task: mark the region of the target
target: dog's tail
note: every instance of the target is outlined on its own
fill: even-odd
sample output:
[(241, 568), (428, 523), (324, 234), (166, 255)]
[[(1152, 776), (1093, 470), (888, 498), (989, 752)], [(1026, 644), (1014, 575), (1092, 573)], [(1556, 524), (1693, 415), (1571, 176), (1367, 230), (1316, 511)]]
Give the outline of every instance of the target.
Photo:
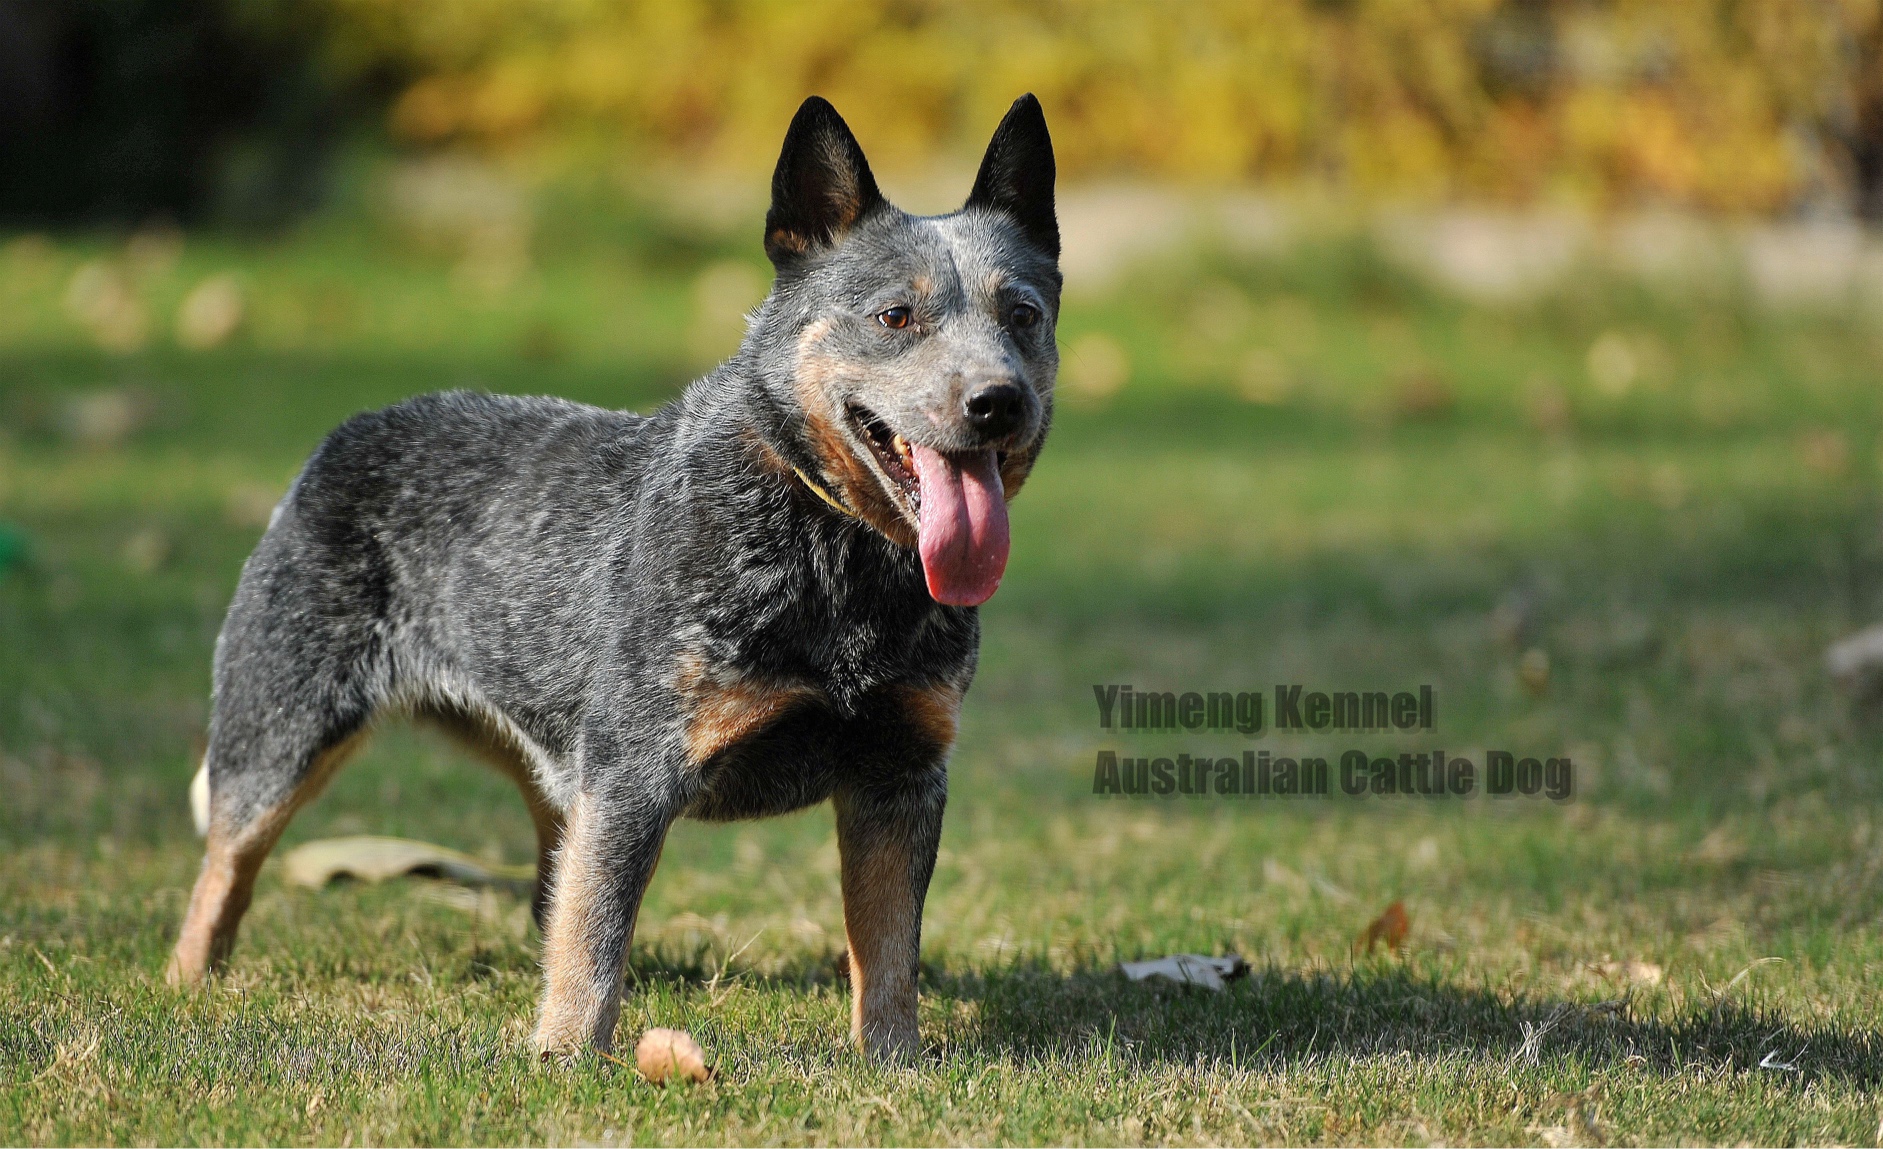
[(210, 820), (210, 801), (209, 778), (206, 758), (194, 776), (189, 789), (190, 806), (196, 831), (199, 837), (205, 837), (208, 832)]

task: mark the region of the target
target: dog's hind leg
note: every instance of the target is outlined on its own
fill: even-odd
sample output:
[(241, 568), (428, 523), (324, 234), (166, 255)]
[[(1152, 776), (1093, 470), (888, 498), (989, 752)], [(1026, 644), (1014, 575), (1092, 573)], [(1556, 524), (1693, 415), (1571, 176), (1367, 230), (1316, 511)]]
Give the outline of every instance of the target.
[(289, 781), (277, 787), (253, 788), (238, 797), (222, 798), (230, 783), (212, 751), (210, 813), (205, 856), (165, 978), (172, 985), (195, 984), (226, 959), (233, 946), (239, 924), (251, 901), (256, 875), (296, 810), (314, 797), (357, 745), (359, 730), (338, 737), (314, 743), (303, 752), (268, 762), (267, 771)]
[(424, 712), (424, 716), (457, 739), (472, 752), (515, 782), (523, 796), (535, 829), (537, 840), (536, 874), (531, 902), (532, 916), (540, 932), (546, 929), (549, 895), (556, 855), (565, 831), (565, 814), (551, 800), (540, 784), (524, 753), (494, 723), (462, 710), (439, 706)]
[(264, 610), (239, 597), (223, 633), (216, 668), (217, 688), (205, 762), (207, 797), (206, 853), (165, 978), (173, 985), (197, 983), (228, 956), (261, 866), (295, 812), (317, 794), (358, 743), (376, 707), (366, 643), (343, 643), (344, 635), (324, 634), (319, 640), (280, 633), (304, 624), (305, 615)]
[(500, 768), (516, 782), (526, 802), (537, 836), (536, 874), (531, 899), (531, 913), (539, 931), (546, 931), (550, 896), (556, 858), (566, 829), (566, 820), (562, 811), (553, 804), (536, 780), (534, 774), (520, 756), (513, 755)]

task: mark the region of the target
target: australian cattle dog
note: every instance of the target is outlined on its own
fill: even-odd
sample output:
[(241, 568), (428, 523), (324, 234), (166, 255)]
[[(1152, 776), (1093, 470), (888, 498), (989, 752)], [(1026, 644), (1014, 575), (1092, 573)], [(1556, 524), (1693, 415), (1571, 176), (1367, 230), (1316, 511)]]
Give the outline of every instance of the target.
[(745, 819), (832, 801), (840, 849), (854, 1041), (870, 1055), (905, 1055), (918, 1047), (916, 979), (921, 917), (942, 826), (948, 757), (979, 649), (978, 606), (996, 592), (1009, 554), (1008, 506), (1038, 458), (1051, 418), (1061, 284), (1052, 146), (1039, 103), (1029, 95), (1014, 103), (993, 136), (964, 207), (946, 216), (912, 217), (885, 201), (854, 135), (826, 100), (808, 98), (791, 121), (775, 171), (763, 242), (776, 278), (732, 358), (649, 416), (558, 401), (457, 392), (426, 395), (350, 419), (325, 439), (293, 483), (245, 567), (217, 644), (208, 749), (194, 789), (207, 852), (167, 974), (173, 983), (198, 983), (229, 953), (261, 864), (287, 824), (381, 716), (413, 716), (445, 726), (518, 781), (537, 828), (543, 987), (533, 1044), (546, 1055), (611, 1047), (637, 910), (674, 818)]

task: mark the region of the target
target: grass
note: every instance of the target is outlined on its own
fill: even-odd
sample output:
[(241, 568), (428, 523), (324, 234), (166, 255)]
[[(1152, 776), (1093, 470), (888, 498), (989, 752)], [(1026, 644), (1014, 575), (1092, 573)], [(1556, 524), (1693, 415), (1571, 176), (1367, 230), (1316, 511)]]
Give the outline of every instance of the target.
[[(1861, 315), (1761, 313), (1729, 282), (1671, 297), (1591, 272), (1537, 302), (1475, 307), (1428, 291), (1357, 242), (1328, 237), (1256, 263), (1191, 260), (1135, 276), (1128, 291), (1068, 303), (1066, 403), (1044, 462), (1015, 508), (1012, 574), (985, 614), (985, 653), (953, 764), (952, 809), (925, 921), (921, 1062), (877, 1068), (848, 1051), (834, 837), (827, 812), (674, 833), (644, 909), (622, 1029), (687, 1027), (718, 1065), (712, 1085), (661, 1091), (603, 1058), (547, 1069), (523, 1052), (539, 983), (526, 908), (511, 897), (415, 882), (300, 890), (267, 870), (229, 974), (195, 997), (171, 993), (158, 977), (200, 854), (183, 801), (205, 717), (209, 654), (223, 609), (267, 507), (323, 432), (349, 412), (435, 387), (471, 385), (645, 407), (669, 397), (727, 335), (694, 317), (699, 271), (752, 259), (748, 238), (547, 243), (535, 269), (508, 286), (468, 284), (449, 259), (366, 227), (330, 226), (264, 245), (195, 237), (167, 256), (99, 237), (14, 241), (0, 250), (0, 521), (27, 539), (31, 557), (0, 581), (0, 1143), (988, 1142), (1872, 1142), (1883, 1114), (1882, 740), (1822, 674), (1822, 647), (1883, 609), (1878, 388), (1883, 329)], [(1441, 745), (1481, 763), (1488, 748), (1575, 759), (1574, 801), (1125, 801), (1091, 795), (1093, 755), (1427, 749), (1430, 737), (1166, 734), (1099, 730), (1092, 683), (1167, 690), (1437, 688)], [(360, 831), (415, 836), (511, 862), (530, 856), (530, 824), (509, 785), (419, 732), (392, 728), (292, 826), (287, 842)], [(61, 303), (77, 268), (119, 265), (153, 321), (143, 350), (107, 353)], [(248, 321), (228, 346), (195, 353), (174, 345), (166, 321), (193, 282), (232, 268), (246, 286)], [(1117, 961), (1184, 951), (1245, 954), (1255, 971), (1220, 994), (1123, 981)], [(1354, 953), (1354, 936), (1394, 899), (1413, 923), (1404, 952)], [(1129, 383), (1103, 394), (1093, 361), (1128, 361)], [(101, 401), (124, 425), (88, 426)]]

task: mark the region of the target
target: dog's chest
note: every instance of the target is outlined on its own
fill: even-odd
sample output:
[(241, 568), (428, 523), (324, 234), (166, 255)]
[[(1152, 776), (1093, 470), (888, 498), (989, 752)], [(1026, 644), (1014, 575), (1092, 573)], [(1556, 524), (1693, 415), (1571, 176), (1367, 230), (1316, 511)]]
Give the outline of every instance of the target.
[(743, 775), (758, 771), (774, 786), (785, 771), (811, 788), (764, 801), (815, 801), (817, 762), (889, 755), (910, 760), (943, 757), (953, 739), (955, 716), (972, 675), (979, 630), (973, 613), (941, 607), (892, 578), (845, 580), (831, 593), (828, 574), (788, 561), (698, 603), (695, 615), (675, 627), (671, 679), (685, 760), (717, 778), (713, 790), (729, 797)]

